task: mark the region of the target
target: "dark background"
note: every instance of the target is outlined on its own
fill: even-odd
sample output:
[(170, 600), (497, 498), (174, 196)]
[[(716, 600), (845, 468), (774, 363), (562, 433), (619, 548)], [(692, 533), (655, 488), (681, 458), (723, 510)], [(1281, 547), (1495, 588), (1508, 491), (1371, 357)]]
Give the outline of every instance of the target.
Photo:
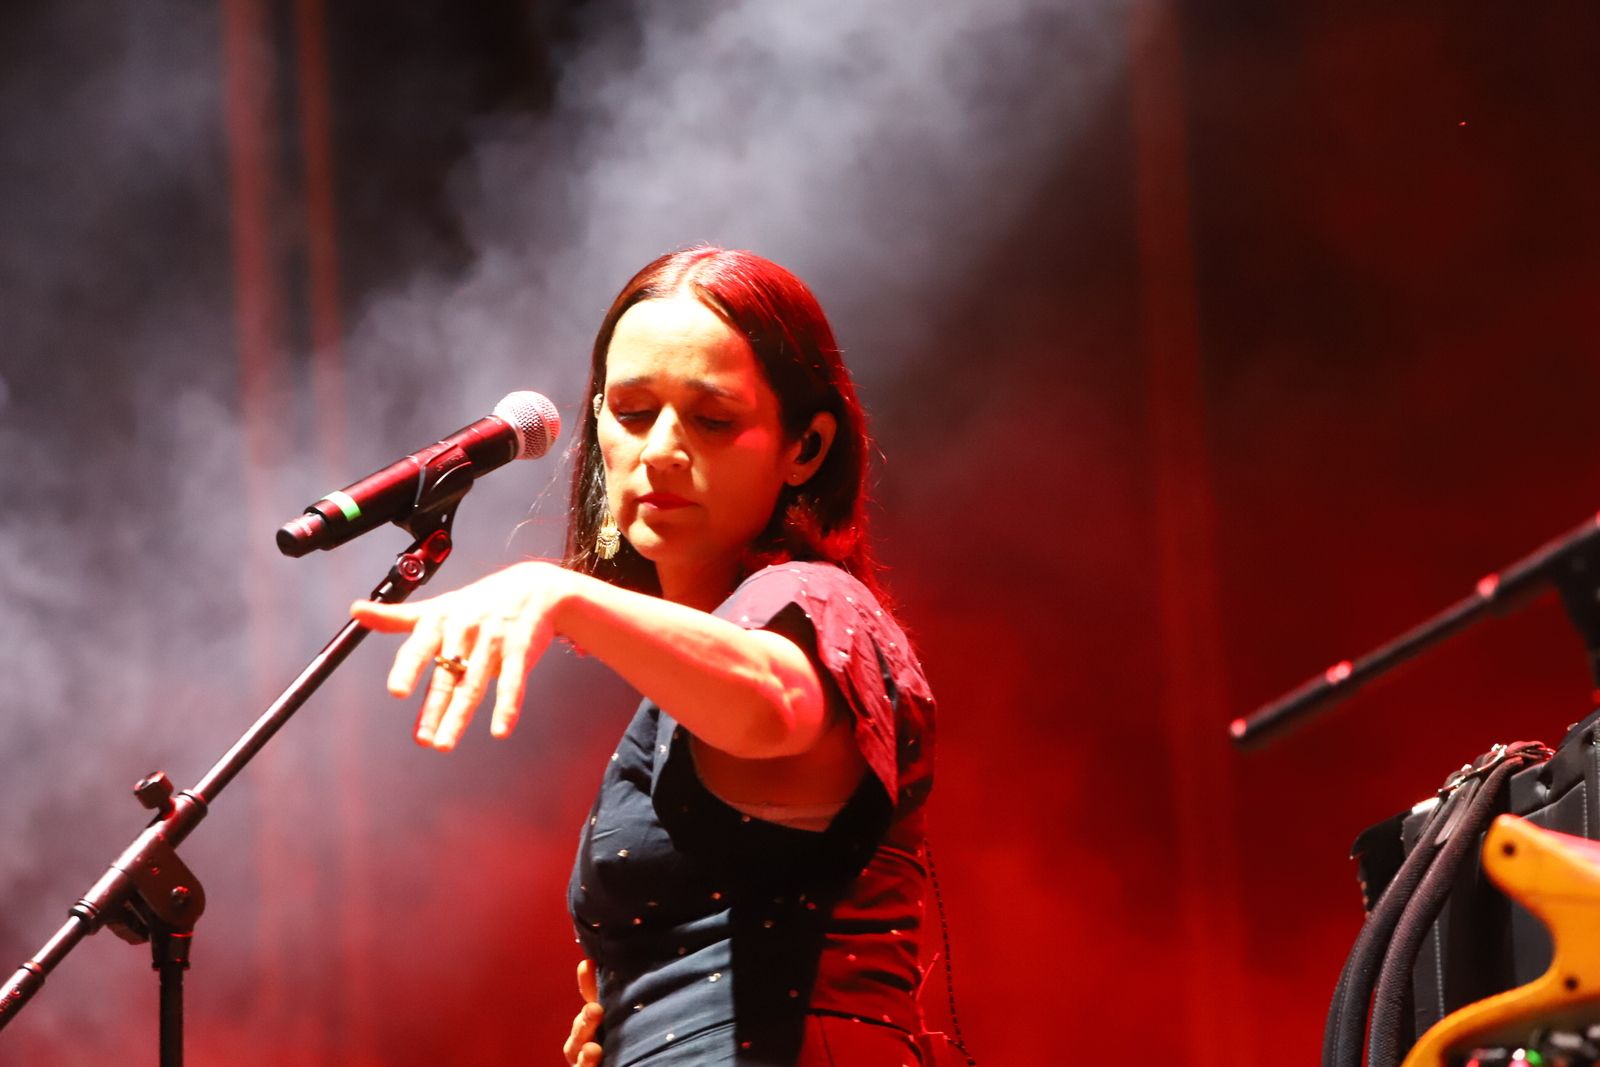
[[(880, 438), (878, 535), (892, 587), (942, 703), (934, 829), (965, 1032), (985, 1064), (1044, 1064), (1092, 1054), (1224, 1064), (1312, 1062), (1332, 981), (1361, 918), (1349, 842), (1496, 740), (1555, 739), (1591, 706), (1581, 649), (1552, 596), (1463, 636), (1266, 749), (1239, 754), (1225, 742), (1230, 718), (1400, 631), (1600, 507), (1600, 475), (1590, 456), (1597, 389), (1599, 10), (1591, 4), (1141, 3), (1000, 0), (944, 13), (902, 0), (841, 11), (824, 4), (156, 2), (123, 10), (70, 0), (8, 6), (0, 39), (0, 946), (0, 968), (30, 956), (142, 820), (125, 787), (155, 766), (191, 784), (322, 642), (405, 542), (394, 530), (300, 562), (277, 556), (270, 533), (309, 499), (486, 412), (512, 388), (544, 390), (575, 423), (588, 338), (616, 287), (658, 251), (703, 240), (758, 249), (810, 279), (834, 319)], [(409, 743), (411, 712), (380, 693), (392, 639), (372, 640), (223, 798), (183, 852), (211, 891), (190, 985), (190, 1058), (200, 1064), (554, 1063), (577, 1000), (563, 893), (577, 826), (633, 700), (598, 664), (555, 653), (535, 671), (522, 727), (504, 744), (477, 730), (448, 758)], [(153, 1063), (155, 988), (143, 953), (103, 935), (83, 944), (0, 1040), (0, 1063)], [(567, 463), (547, 461), (482, 482), (464, 510), (447, 585), (559, 544)], [(924, 999), (933, 1025), (947, 1016), (937, 977)]]

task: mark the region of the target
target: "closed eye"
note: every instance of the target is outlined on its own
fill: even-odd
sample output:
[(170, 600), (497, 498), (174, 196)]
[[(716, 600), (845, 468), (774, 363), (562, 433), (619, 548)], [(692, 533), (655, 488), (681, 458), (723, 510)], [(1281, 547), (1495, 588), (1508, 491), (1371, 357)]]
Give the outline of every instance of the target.
[[(656, 416), (656, 411), (652, 409), (639, 409), (626, 411), (617, 411), (613, 413), (617, 422), (627, 427), (642, 428), (650, 424)], [(711, 416), (696, 416), (695, 423), (710, 433), (725, 433), (731, 431), (736, 425), (736, 419)]]

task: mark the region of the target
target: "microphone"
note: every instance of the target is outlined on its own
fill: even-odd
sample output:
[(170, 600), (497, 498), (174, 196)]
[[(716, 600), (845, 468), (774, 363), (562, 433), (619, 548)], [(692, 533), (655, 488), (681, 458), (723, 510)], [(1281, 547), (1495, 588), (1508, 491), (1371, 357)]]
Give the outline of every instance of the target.
[[(282, 554), (297, 558), (317, 549), (330, 550), (384, 523), (403, 521), (424, 507), (435, 507), (465, 493), (474, 479), (515, 459), (538, 458), (546, 453), (560, 431), (560, 416), (550, 400), (536, 392), (520, 391), (509, 394), (496, 405), (492, 414), (319, 500), (279, 529), (275, 539)], [(451, 489), (440, 497), (432, 491), (449, 476)]]

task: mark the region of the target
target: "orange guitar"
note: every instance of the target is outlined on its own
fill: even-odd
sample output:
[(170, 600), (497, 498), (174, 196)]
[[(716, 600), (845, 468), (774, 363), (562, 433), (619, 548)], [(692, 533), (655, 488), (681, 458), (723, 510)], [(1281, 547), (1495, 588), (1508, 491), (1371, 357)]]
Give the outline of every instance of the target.
[(1548, 971), (1530, 983), (1474, 1003), (1445, 1017), (1422, 1035), (1401, 1067), (1449, 1067), (1463, 1063), (1474, 1048), (1522, 1048), (1536, 1031), (1554, 1029), (1582, 1032), (1600, 1020), (1600, 843), (1546, 830), (1517, 817), (1501, 814), (1488, 831), (1483, 848), (1483, 867), (1495, 883), (1548, 927), (1553, 943), (1553, 959)]

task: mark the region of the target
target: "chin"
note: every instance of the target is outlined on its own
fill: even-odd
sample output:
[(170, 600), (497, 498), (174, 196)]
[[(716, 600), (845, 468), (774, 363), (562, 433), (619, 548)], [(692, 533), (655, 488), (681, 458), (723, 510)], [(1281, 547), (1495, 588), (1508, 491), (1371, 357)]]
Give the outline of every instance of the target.
[(623, 534), (639, 555), (656, 566), (690, 565), (701, 567), (726, 557), (728, 553), (709, 543), (702, 537), (696, 537), (675, 531), (660, 531), (639, 523)]
[(678, 543), (681, 539), (664, 536), (659, 532), (639, 523), (632, 528), (624, 531), (624, 536), (637, 553), (653, 564), (682, 554), (682, 545)]

